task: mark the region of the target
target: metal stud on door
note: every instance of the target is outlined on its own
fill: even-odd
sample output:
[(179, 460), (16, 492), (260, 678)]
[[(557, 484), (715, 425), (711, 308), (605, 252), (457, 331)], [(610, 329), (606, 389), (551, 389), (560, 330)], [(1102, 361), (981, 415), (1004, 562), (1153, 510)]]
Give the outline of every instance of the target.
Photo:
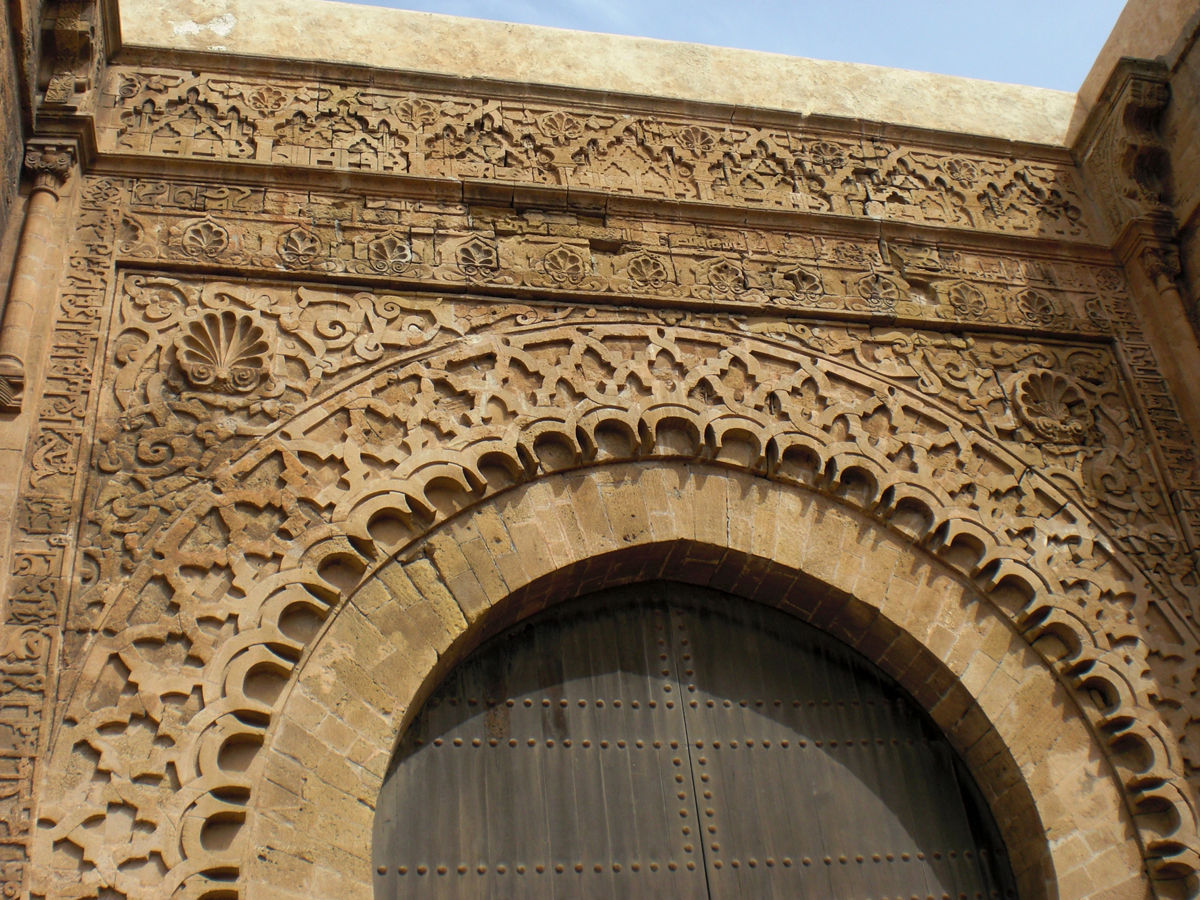
[(375, 836), (376, 893), (379, 898), (657, 897), (706, 898), (707, 892), (693, 837), (696, 809), (676, 673), (671, 662), (669, 609), (662, 603), (626, 602), (559, 611), (495, 640), (458, 668), (430, 699), (404, 739), (380, 797)]
[(913, 701), (872, 665), (837, 641), (775, 610), (688, 591), (671, 605), (673, 649), (684, 678), (686, 728), (692, 750), (694, 783), (705, 819), (705, 854), (711, 900), (739, 898), (846, 897), (897, 900), (984, 900), (1013, 893), (998, 838), (951, 748)]

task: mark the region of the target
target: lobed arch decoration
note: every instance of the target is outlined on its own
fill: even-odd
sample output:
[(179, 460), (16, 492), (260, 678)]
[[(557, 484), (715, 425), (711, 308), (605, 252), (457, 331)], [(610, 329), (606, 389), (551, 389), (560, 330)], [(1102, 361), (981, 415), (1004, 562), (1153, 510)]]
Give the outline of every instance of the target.
[[(112, 474), (90, 496), (89, 583), (70, 613), (100, 626), (52, 741), (50, 769), (67, 774), (46, 787), (38, 812), (37, 877), (80, 895), (227, 897), (274, 880), (248, 848), (299, 846), (267, 812), (304, 791), (267, 773), (280, 757), (266, 750), (296, 711), (296, 669), (313, 665), (312, 645), (373, 596), (388, 608), (383, 573), (402, 568), (438, 641), (421, 648), (424, 670), (401, 657), (377, 685), (359, 676), (353, 687), (387, 719), (386, 738), (353, 764), (368, 772), (436, 673), (497, 620), (535, 602), (517, 589), (561, 570), (587, 587), (598, 534), (583, 526), (566, 540), (580, 557), (522, 556), (512, 583), (485, 546), (450, 536), (458, 521), (586, 470), (580, 490), (620, 466), (699, 473), (714, 483), (807, 497), (955, 573), (1021, 638), (1015, 647), (1068, 686), (1119, 786), (1135, 845), (1161, 893), (1189, 893), (1199, 863), (1196, 814), (1170, 712), (1195, 674), (1194, 637), (1180, 612), (1172, 572), (1147, 567), (1137, 550), (1161, 531), (1161, 503), (1124, 451), (1138, 440), (1109, 351), (1011, 339), (990, 340), (688, 314), (552, 308), (362, 295), (350, 298), (379, 331), (343, 336), (320, 305), (354, 304), (314, 290), (288, 309), (253, 289), (140, 277), (127, 280), (121, 301), (130, 327), (113, 341), (117, 374), (100, 465)], [(763, 559), (790, 575), (837, 586), (837, 572), (808, 573), (783, 544)], [(731, 519), (703, 547), (744, 552)], [(664, 543), (690, 548), (708, 512)], [(986, 378), (955, 363), (971, 352), (988, 365)], [(330, 890), (356, 863), (329, 864)], [(690, 482), (676, 489), (701, 504), (706, 489)], [(711, 524), (730, 512), (724, 499), (711, 510)], [(1082, 884), (1059, 890), (1082, 898), (1093, 891)]]
[[(301, 859), (306, 883), (371, 896), (376, 878), (368, 857), (376, 796), (401, 738), (438, 685), (486, 639), (561, 602), (617, 587), (665, 580), (717, 590), (785, 611), (847, 643), (889, 673), (929, 712), (963, 758), (999, 820), (1021, 897), (1052, 898), (1099, 893), (1144, 897), (1147, 886), (1137, 829), (1101, 746), (1090, 732), (1072, 692), (999, 609), (946, 563), (829, 496), (705, 463), (643, 460), (553, 474), (484, 502), (431, 532), (421, 556), (391, 559), (359, 587), (326, 627), (282, 700), (279, 719), (267, 736), (260, 779), (272, 785), (301, 785), (301, 795), (277, 808), (278, 795), (252, 808), (242, 863), (251, 887)], [(474, 549), (490, 554), (505, 586), (468, 622), (448, 557)], [(344, 750), (308, 739), (342, 717), (356, 723), (352, 752), (370, 774), (348, 793), (346, 770), (317, 774)], [(356, 696), (352, 683), (385, 684), (374, 696)], [(1082, 807), (1104, 825), (1094, 831), (1083, 824)], [(1105, 851), (1075, 858), (1084, 845)], [(591, 540), (570, 540), (573, 529)]]

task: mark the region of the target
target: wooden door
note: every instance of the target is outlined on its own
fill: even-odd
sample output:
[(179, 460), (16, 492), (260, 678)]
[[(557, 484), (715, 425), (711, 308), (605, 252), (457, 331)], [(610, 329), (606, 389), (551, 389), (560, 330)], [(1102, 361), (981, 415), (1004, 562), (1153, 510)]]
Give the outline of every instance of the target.
[(880, 671), (845, 646), (782, 613), (722, 595), (660, 582), (568, 604), (529, 620), (479, 649), (438, 688), (405, 736), (380, 794), (373, 849), (377, 898), (641, 898), (901, 900), (994, 900), (1016, 896), (994, 823), (953, 751), (921, 710)]

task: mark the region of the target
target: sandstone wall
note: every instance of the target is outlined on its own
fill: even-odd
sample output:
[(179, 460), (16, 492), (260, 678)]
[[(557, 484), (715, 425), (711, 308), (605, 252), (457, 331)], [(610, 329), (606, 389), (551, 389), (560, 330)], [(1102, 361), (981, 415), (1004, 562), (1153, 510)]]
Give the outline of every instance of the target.
[(23, 42), (26, 36), (20, 20), (13, 16), (15, 4), (6, 2), (0, 10), (0, 223), (0, 237), (2, 237), (15, 204), (24, 149), (23, 140), (28, 120), (22, 117), (22, 91), (25, 80), (21, 77), (23, 64), (27, 58)]
[[(245, 4), (211, 2), (149, 9), (130, 31), (158, 27), (165, 46), (129, 43), (98, 74), (64, 54), (58, 100), (30, 159), (43, 235), (16, 255), (30, 278), (24, 389), (9, 420), (0, 483), (14, 498), (0, 662), (0, 866), (6, 894), (46, 898), (365, 898), (373, 893), (368, 838), (376, 789), (402, 728), (445, 671), (491, 633), (549, 603), (610, 585), (663, 576), (777, 604), (850, 642), (900, 680), (951, 737), (997, 812), (1026, 899), (1193, 897), (1200, 872), (1200, 700), (1200, 467), (1193, 430), (1200, 423), (1199, 354), (1171, 262), (1174, 211), (1153, 161), (1186, 155), (1187, 90), (1169, 93), (1170, 68), (1154, 61), (1118, 65), (1075, 127), (1062, 96), (1028, 96), (1008, 135), (936, 126), (926, 105), (901, 122), (848, 116), (834, 79), (814, 92), (815, 111), (587, 89), (587, 85), (362, 68), (352, 41), (273, 60)], [(1000, 90), (952, 79), (947, 89), (967, 108)], [(341, 21), (344, 6), (296, 3), (301, 20)], [(794, 74), (805, 65), (758, 58), (753, 65)], [(541, 33), (517, 38), (553, 56)], [(63, 23), (99, 22), (88, 8)]]

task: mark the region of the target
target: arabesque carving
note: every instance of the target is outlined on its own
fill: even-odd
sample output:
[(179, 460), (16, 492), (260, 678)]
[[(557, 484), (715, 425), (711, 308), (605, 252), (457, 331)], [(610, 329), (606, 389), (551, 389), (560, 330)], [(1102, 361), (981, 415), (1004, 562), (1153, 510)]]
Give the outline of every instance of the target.
[(560, 297), (567, 293), (589, 302), (625, 302), (633, 297), (656, 305), (686, 303), (815, 311), (852, 316), (1088, 333), (1110, 332), (1099, 280), (1105, 268), (1052, 258), (1022, 258), (946, 244), (823, 236), (764, 228), (684, 227), (651, 219), (610, 217), (606, 229), (582, 229), (573, 215), (547, 225), (535, 215), (468, 215), (460, 204), (400, 201), (374, 203), (361, 197), (277, 191), (268, 214), (261, 189), (217, 190), (196, 185), (137, 180), (122, 224), (121, 256), (138, 261), (334, 275), (460, 288), (467, 284), (500, 292)]
[[(936, 553), (974, 582), (1076, 691), (1137, 813), (1148, 867), (1160, 879), (1184, 878), (1198, 869), (1197, 817), (1187, 775), (1200, 769), (1200, 749), (1190, 739), (1198, 659), (1193, 632), (1196, 573), (1111, 347), (1022, 337), (925, 332), (778, 317), (536, 304), (256, 281), (250, 284), (149, 273), (124, 274), (109, 348), (113, 377), (98, 417), (99, 477), (88, 481), (81, 590), (72, 598), (67, 627), (89, 637), (51, 752), (50, 768), (66, 775), (47, 785), (39, 810), (38, 890), (61, 896), (215, 896), (231, 889), (246, 849), (239, 837), (256, 784), (254, 756), (289, 676), (320, 622), (350, 586), (445, 518), (481, 499), (549, 472), (630, 459), (702, 459), (828, 493)], [(215, 320), (273, 350), (249, 391), (215, 391), (188, 378), (186, 352), (196, 324)], [(490, 258), (472, 250), (471, 266)]]
[(98, 124), (103, 147), (115, 153), (369, 172), (452, 180), (482, 180), (632, 197), (891, 220), (1000, 233), (1087, 239), (1084, 202), (1069, 158), (1014, 159), (1001, 153), (955, 152), (878, 137), (757, 124), (732, 124), (717, 112), (707, 121), (655, 114), (638, 115), (605, 107), (571, 107), (449, 94), (417, 96), (404, 90), (284, 80), (242, 81), (219, 75), (113, 66), (108, 72)]

